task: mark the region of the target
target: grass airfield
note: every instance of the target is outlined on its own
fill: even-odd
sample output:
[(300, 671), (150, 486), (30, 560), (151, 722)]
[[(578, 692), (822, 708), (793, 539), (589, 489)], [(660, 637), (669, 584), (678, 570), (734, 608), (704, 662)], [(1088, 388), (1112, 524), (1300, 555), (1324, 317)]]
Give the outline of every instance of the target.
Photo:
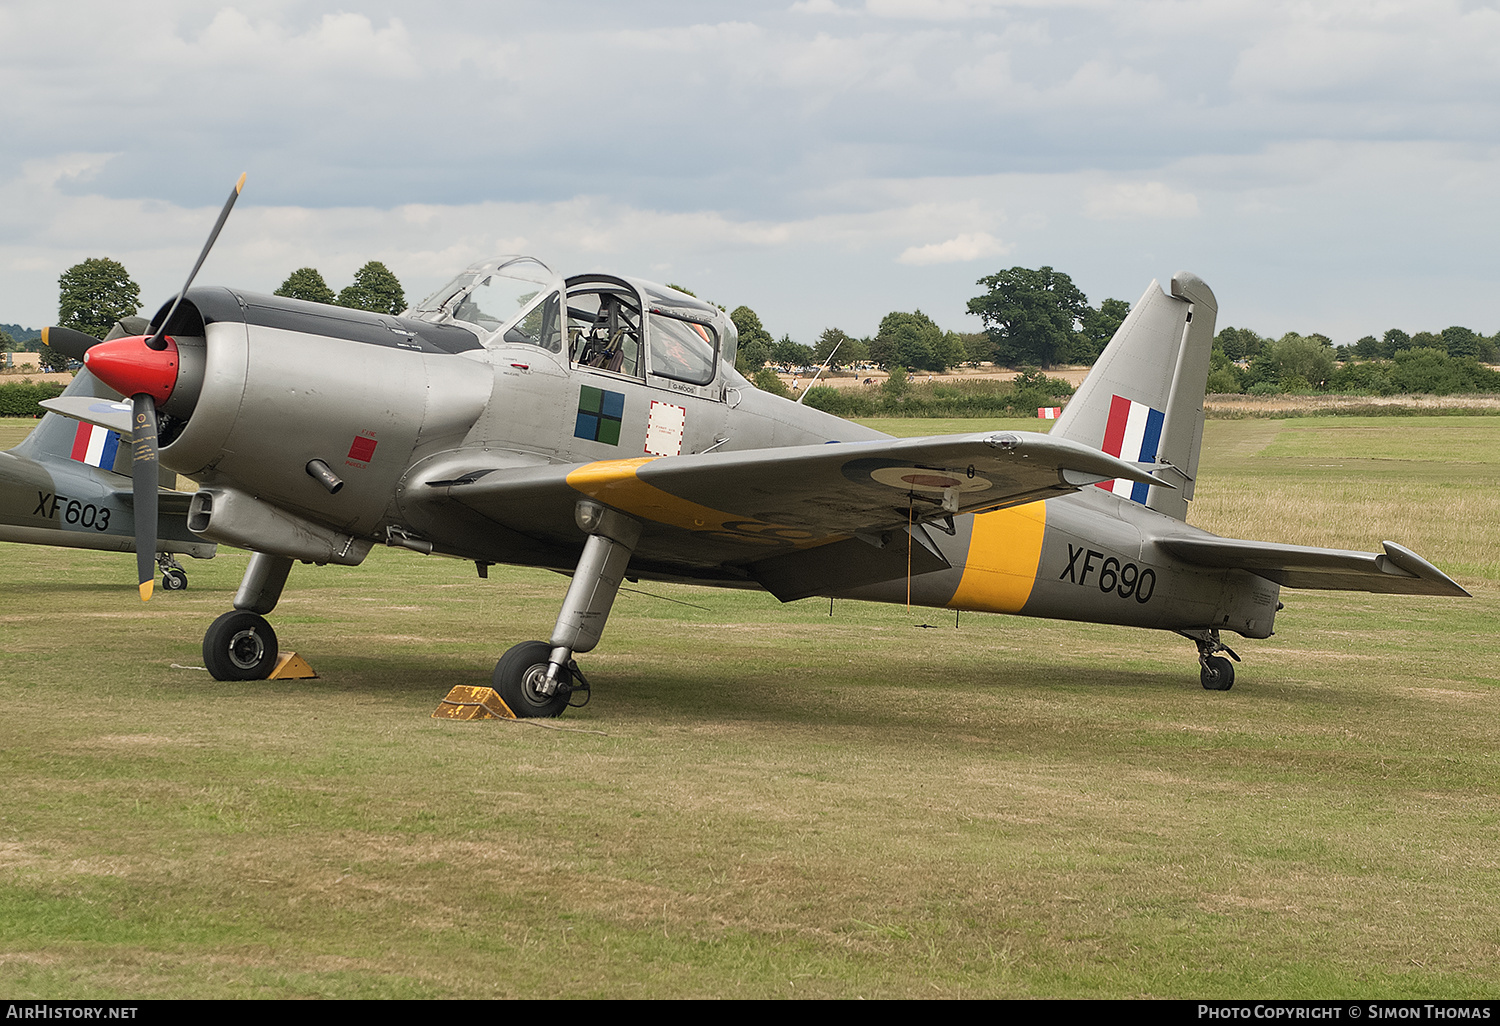
[[(1232, 692), (1203, 692), (1191, 643), (1165, 633), (962, 614), (841, 602), (778, 603), (768, 595), (646, 584), (620, 596), (600, 650), (580, 660), (596, 686), (593, 704), (548, 726), (430, 719), (450, 685), (483, 683), (508, 644), (549, 634), (565, 584), (557, 574), (496, 568), (481, 582), (468, 564), (379, 548), (361, 569), (296, 567), (272, 624), (323, 676), (317, 681), (220, 685), (198, 669), (202, 630), (229, 605), (247, 557), (186, 562), (191, 589), (138, 603), (132, 556), (0, 544), (0, 760), (0, 991), (12, 997), (1232, 997), (1500, 997), (1500, 669), (1500, 417), (1209, 421), (1193, 522), (1224, 534), (1362, 549), (1391, 537), (1430, 558), (1476, 594), (1472, 601), (1286, 591), (1275, 638), (1231, 643), (1244, 659)], [(878, 423), (903, 434), (992, 428), (997, 421)], [(0, 421), (0, 448), (25, 430)]]

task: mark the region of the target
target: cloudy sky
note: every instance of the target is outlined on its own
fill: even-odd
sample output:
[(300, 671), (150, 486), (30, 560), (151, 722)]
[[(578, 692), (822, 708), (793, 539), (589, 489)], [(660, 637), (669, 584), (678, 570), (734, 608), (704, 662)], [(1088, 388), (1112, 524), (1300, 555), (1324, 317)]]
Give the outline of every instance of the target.
[(1190, 268), (1217, 291), (1221, 321), (1270, 333), (1320, 331), (1344, 342), (1397, 325), (1411, 331), (1461, 324), (1492, 334), (1500, 317), (1500, 11), (1495, 3), (1009, 0), (555, 0), (275, 2), (3, 2), (0, 19), (0, 320), (38, 327), (56, 317), (57, 275), (83, 257), (112, 256), (131, 270), (152, 310), (178, 287), (237, 174), (248, 171), (247, 188), (200, 280), (270, 292), (297, 266), (315, 265), (337, 290), (368, 259), (384, 260), (418, 298), (473, 259), (529, 251), (567, 274), (595, 268), (679, 283), (730, 307), (747, 302), (773, 332), (809, 342), (828, 325), (867, 335), (888, 310), (922, 308), (948, 329), (979, 330), (964, 310), (979, 277), (1015, 265), (1065, 270), (1092, 300), (1138, 297), (1150, 280)]

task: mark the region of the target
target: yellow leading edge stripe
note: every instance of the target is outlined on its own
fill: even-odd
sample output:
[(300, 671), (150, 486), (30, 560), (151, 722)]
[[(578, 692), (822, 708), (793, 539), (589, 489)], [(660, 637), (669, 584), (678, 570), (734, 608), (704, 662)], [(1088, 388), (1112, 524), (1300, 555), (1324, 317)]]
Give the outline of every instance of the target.
[(674, 495), (640, 479), (637, 473), (642, 466), (660, 457), (648, 456), (622, 460), (601, 461), (585, 465), (570, 473), (566, 479), (569, 486), (582, 493), (642, 519), (695, 532), (705, 532), (740, 543), (773, 547), (784, 544), (800, 549), (820, 546), (843, 536), (836, 533), (825, 535), (803, 528), (769, 522), (752, 516), (721, 511)]
[(569, 486), (582, 493), (630, 514), (655, 522), (694, 531), (721, 531), (726, 523), (761, 522), (753, 518), (719, 511), (679, 497), (641, 480), (638, 476), (638, 469), (660, 457), (649, 456), (623, 460), (601, 461), (585, 465), (570, 473), (566, 479)]
[(977, 515), (959, 586), (947, 604), (950, 608), (1007, 613), (1019, 612), (1029, 598), (1038, 572), (1046, 522), (1046, 503), (1039, 501), (1026, 505)]

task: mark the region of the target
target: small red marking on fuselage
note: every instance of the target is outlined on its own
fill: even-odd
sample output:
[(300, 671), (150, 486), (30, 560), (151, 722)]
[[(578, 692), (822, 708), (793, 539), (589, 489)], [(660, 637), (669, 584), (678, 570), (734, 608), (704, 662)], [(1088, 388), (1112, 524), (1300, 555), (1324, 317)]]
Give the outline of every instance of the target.
[(348, 455), (349, 459), (368, 463), (371, 459), (378, 443), (371, 438), (358, 436), (353, 439)]

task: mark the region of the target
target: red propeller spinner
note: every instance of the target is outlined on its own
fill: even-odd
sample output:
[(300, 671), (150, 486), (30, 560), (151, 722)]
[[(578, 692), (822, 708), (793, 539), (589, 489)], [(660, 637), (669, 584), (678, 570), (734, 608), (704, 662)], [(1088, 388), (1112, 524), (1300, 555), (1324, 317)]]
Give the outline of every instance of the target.
[(158, 350), (147, 347), (147, 336), (129, 336), (93, 345), (84, 355), (84, 363), (97, 378), (125, 396), (149, 394), (157, 404), (165, 403), (171, 395), (177, 381), (179, 366), (177, 346), (171, 337), (164, 337), (165, 348)]

